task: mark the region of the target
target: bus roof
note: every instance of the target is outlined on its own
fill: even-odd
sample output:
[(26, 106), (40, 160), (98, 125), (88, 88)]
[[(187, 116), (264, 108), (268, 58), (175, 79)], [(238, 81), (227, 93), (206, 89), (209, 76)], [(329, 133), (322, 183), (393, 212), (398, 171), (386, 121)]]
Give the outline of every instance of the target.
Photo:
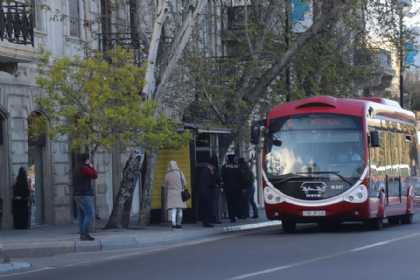
[(312, 113), (327, 113), (340, 114), (364, 117), (368, 112), (372, 116), (376, 116), (391, 119), (395, 119), (407, 122), (415, 122), (415, 116), (413, 112), (404, 109), (395, 101), (379, 97), (344, 98), (338, 98), (330, 96), (316, 96), (282, 104), (275, 106), (271, 111), (268, 116), (269, 119)]

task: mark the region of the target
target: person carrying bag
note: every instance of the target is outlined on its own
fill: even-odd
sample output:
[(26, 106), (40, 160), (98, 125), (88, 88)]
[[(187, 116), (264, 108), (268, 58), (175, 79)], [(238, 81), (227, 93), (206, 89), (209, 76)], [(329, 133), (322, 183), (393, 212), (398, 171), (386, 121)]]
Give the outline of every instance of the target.
[(182, 201), (184, 202), (188, 201), (191, 197), (191, 195), (188, 189), (186, 188), (183, 174), (182, 175), (180, 171), (180, 178), (182, 187), (181, 196)]
[(182, 228), (183, 209), (186, 209), (186, 204), (187, 196), (190, 195), (185, 186), (185, 178), (182, 172), (178, 167), (177, 162), (173, 160), (169, 162), (169, 163), (166, 175), (165, 176), (164, 185), (167, 191), (166, 202), (166, 206), (171, 222), (173, 229), (178, 228), (176, 229)]

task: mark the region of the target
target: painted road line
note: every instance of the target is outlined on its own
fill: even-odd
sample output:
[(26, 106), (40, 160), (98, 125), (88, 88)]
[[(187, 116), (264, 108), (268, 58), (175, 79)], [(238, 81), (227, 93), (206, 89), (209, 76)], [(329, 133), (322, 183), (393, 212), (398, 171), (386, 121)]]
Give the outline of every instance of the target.
[(420, 233), (415, 233), (413, 234), (412, 234), (396, 238), (387, 240), (385, 241), (379, 242), (364, 246), (352, 249), (350, 252), (357, 252), (380, 246), (386, 245), (391, 243), (399, 241), (416, 237), (420, 236)]
[[(118, 251), (116, 250), (112, 256), (101, 257), (98, 259), (91, 259), (83, 261), (78, 261), (70, 263), (70, 264), (54, 266), (55, 267), (49, 266), (30, 270), (22, 272), (10, 273), (2, 275), (0, 273), (0, 278), (18, 276), (24, 274), (28, 274), (63, 268), (68, 268), (80, 266), (89, 266), (94, 265), (99, 263), (110, 262), (121, 259), (158, 253), (187, 246), (191, 246), (222, 240), (229, 239), (251, 234), (250, 232), (242, 231), (233, 232), (228, 235), (221, 235), (198, 239), (179, 243), (170, 245), (162, 245), (157, 247), (143, 248), (137, 248), (129, 250), (122, 250)], [(78, 254), (96, 254), (101, 252), (81, 252)]]
[(396, 238), (374, 243), (360, 247), (355, 248), (334, 254), (315, 258), (280, 266), (258, 271), (252, 273), (244, 274), (232, 277), (226, 280), (240, 280), (247, 279), (276, 272), (301, 266), (321, 261), (330, 259), (349, 254), (382, 246), (399, 241), (408, 239), (420, 236), (420, 233), (412, 234)]

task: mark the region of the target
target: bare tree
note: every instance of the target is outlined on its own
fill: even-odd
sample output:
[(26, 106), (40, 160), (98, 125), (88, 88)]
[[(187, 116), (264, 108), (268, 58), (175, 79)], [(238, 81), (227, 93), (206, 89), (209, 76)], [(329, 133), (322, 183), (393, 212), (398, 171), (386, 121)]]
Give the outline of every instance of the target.
[[(232, 129), (235, 143), (240, 143), (246, 133), (244, 123), (248, 122), (252, 113), (273, 98), (277, 102), (285, 98), (275, 94), (279, 80), (284, 80), (286, 75), (285, 70), (289, 67), (293, 68), (293, 64), (298, 60), (305, 46), (316, 41), (319, 37), (340, 32), (339, 28), (345, 24), (343, 17), (344, 13), (353, 10), (356, 1), (344, 0), (337, 1), (329, 0), (313, 1), (313, 24), (304, 33), (290, 33), (291, 25), (285, 21), (289, 16), (287, 11), (290, 6), (278, 1), (249, 1), (249, 5), (244, 5), (240, 7), (228, 7), (230, 14), (234, 20), (238, 20), (233, 27), (225, 32), (234, 43), (232, 48), (234, 50), (227, 58), (205, 59), (199, 51), (191, 50), (186, 63), (190, 70), (190, 76), (203, 102), (208, 104), (209, 109), (220, 123)], [(343, 32), (345, 36), (343, 40), (350, 36)], [(287, 41), (284, 35), (289, 32)], [(236, 18), (231, 15), (236, 12)]]
[[(145, 85), (142, 92), (145, 98), (150, 99), (158, 100), (163, 88), (170, 80), (171, 76), (176, 68), (191, 37), (191, 33), (198, 17), (207, 3), (207, 0), (198, 0), (195, 5), (189, 3), (187, 16), (180, 21), (181, 25), (175, 28), (175, 38), (172, 43), (166, 54), (162, 53), (163, 29), (168, 19), (171, 15), (170, 11), (173, 3), (169, 0), (158, 0), (155, 15), (153, 21), (153, 31), (151, 37), (147, 42), (148, 50), (145, 79)], [(146, 152), (134, 154), (134, 150), (130, 155), (123, 173), (122, 183), (118, 195), (118, 203), (114, 204), (113, 210), (107, 228), (124, 226), (128, 226), (128, 218), (133, 194), (136, 182), (140, 177), (142, 166), (144, 175), (143, 179), (140, 183), (141, 202), (139, 224), (146, 224), (150, 223), (151, 198), (157, 152), (152, 150), (141, 149)], [(169, 58), (166, 65), (158, 67), (160, 57), (165, 57)], [(136, 4), (142, 5), (141, 0), (137, 0)], [(131, 20), (139, 21), (138, 16)], [(160, 114), (159, 109), (155, 114)], [(157, 79), (158, 75), (160, 78), (158, 83)], [(126, 204), (125, 211), (122, 210)]]

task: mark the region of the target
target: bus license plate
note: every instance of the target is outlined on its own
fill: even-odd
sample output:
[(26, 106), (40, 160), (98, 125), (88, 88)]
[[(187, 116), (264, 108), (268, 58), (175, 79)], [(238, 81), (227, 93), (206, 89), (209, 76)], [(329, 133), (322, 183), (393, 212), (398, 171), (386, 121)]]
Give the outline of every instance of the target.
[(303, 216), (309, 217), (318, 216), (326, 216), (326, 211), (324, 210), (319, 210), (315, 211), (303, 211)]

